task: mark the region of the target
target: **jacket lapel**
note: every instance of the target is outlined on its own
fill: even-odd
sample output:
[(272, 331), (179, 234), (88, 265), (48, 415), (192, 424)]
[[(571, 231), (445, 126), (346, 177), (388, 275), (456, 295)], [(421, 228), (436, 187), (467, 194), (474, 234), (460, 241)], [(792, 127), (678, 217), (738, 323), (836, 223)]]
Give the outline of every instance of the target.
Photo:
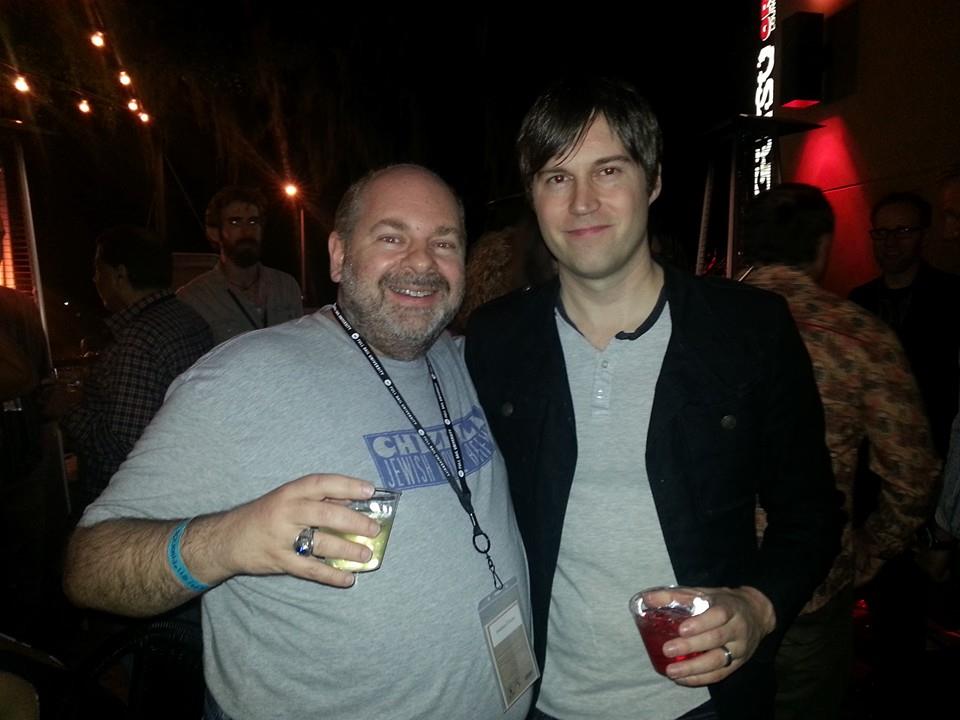
[(653, 443), (687, 404), (700, 404), (731, 393), (741, 393), (743, 383), (740, 371), (751, 360), (744, 356), (742, 349), (731, 343), (723, 334), (723, 328), (697, 286), (697, 281), (665, 265), (665, 280), (671, 320), (671, 336), (657, 382), (648, 435), (648, 443)]

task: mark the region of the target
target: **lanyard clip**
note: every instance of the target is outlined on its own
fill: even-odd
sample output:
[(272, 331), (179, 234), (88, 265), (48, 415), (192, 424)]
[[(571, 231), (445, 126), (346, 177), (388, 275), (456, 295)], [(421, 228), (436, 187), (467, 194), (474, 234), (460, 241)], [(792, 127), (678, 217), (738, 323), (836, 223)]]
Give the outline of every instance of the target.
[(475, 549), (482, 554), (486, 554), (490, 551), (491, 544), (488, 536), (479, 526), (474, 515), (471, 513), (470, 517), (473, 524), (473, 544)]

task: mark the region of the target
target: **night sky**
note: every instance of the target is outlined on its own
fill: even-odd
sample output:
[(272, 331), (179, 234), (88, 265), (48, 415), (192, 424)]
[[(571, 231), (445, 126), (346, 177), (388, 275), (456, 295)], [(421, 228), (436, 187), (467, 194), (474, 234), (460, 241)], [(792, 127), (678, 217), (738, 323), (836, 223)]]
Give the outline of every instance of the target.
[[(703, 133), (751, 106), (758, 3), (747, 0), (691, 5), (689, 12), (645, 2), (626, 12), (594, 2), (564, 13), (545, 5), (514, 5), (515, 11), (450, 8), (446, 14), (356, 4), (356, 11), (310, 2), (238, 2), (227, 12), (221, 3), (104, 0), (95, 4), (32, 0), (2, 0), (0, 26), (8, 63), (35, 74), (42, 93), (29, 104), (0, 91), (0, 117), (20, 116), (51, 133), (27, 138), (26, 144), (48, 311), (62, 296), (73, 299), (71, 334), (84, 333), (91, 317), (101, 315), (90, 280), (93, 242), (98, 231), (124, 221), (162, 228), (176, 251), (207, 251), (199, 218), (210, 195), (227, 181), (257, 184), (275, 200), (266, 234), (266, 262), (297, 273), (296, 213), (280, 192), (281, 181), (292, 175), (304, 187), (313, 301), (328, 300), (325, 247), (334, 208), (346, 185), (371, 167), (407, 160), (427, 164), (449, 180), (465, 199), (471, 239), (498, 223), (520, 202), (513, 143), (520, 120), (534, 97), (553, 79), (577, 70), (613, 75), (633, 81), (654, 106), (665, 132), (664, 190), (652, 218), (658, 231), (692, 253), (696, 243), (708, 148)], [(114, 75), (121, 65), (134, 77), (137, 95), (155, 121), (142, 127), (126, 109)], [(96, 53), (87, 40), (93, 23), (103, 24), (111, 53)], [(93, 95), (94, 114), (84, 118), (76, 111), (77, 90)]]

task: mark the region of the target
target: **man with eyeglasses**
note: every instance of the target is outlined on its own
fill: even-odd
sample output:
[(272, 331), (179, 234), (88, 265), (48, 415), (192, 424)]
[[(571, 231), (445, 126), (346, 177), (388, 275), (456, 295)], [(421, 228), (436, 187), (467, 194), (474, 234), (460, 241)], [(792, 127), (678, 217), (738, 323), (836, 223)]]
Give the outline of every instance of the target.
[(930, 422), (934, 445), (940, 456), (944, 457), (947, 451), (951, 423), (957, 411), (958, 389), (958, 353), (960, 349), (960, 325), (953, 321), (953, 314), (960, 303), (960, 278), (931, 267), (922, 259), (922, 252), (932, 219), (932, 208), (926, 200), (916, 194), (898, 192), (886, 196), (875, 204), (871, 214), (874, 255), (882, 275), (850, 292), (850, 299), (878, 316), (890, 325), (899, 337), (919, 385)]
[(301, 292), (296, 280), (287, 273), (265, 266), (260, 262), (266, 200), (258, 190), (229, 185), (215, 194), (205, 210), (206, 237), (219, 252), (219, 261), (213, 269), (195, 278), (178, 290), (178, 297), (199, 312), (211, 327), (217, 344), (241, 333), (279, 324), (303, 315)]
[[(892, 327), (900, 340), (914, 373), (930, 424), (932, 442), (941, 460), (947, 453), (952, 420), (958, 408), (958, 354), (960, 350), (960, 325), (956, 321), (956, 310), (960, 305), (960, 278), (930, 267), (921, 256), (932, 219), (932, 207), (925, 199), (913, 193), (899, 192), (885, 196), (873, 206), (871, 214), (874, 255), (882, 275), (852, 291), (850, 299), (877, 315)], [(930, 532), (933, 508), (928, 508), (927, 522), (918, 538), (923, 544), (915, 544), (899, 555), (889, 558), (877, 576), (860, 590), (870, 609), (873, 642), (872, 665), (878, 691), (875, 696), (876, 707), (901, 712), (902, 694), (891, 689), (920, 680), (909, 669), (922, 666), (926, 640), (926, 613), (904, 611), (902, 589), (909, 586), (915, 590), (915, 607), (924, 607), (930, 586), (914, 555), (916, 550), (933, 547)], [(872, 506), (877, 483), (864, 466), (859, 467), (854, 512), (854, 525)]]

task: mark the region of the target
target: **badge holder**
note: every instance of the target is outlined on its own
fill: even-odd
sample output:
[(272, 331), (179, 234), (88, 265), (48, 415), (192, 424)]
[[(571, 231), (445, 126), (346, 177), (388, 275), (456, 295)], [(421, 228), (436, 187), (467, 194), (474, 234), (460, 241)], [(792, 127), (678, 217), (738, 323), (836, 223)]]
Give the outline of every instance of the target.
[(540, 676), (525, 626), (516, 577), (509, 579), (501, 589), (495, 591), (483, 599), (479, 605), (480, 619), (506, 712)]

